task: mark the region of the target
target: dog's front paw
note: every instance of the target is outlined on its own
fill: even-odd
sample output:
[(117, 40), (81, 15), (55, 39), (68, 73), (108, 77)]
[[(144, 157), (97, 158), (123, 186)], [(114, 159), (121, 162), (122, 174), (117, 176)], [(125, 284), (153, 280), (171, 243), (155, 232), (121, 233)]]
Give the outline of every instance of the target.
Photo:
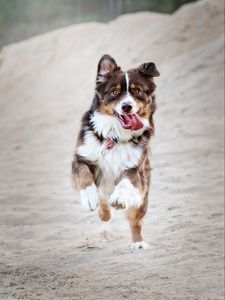
[(93, 182), (93, 184), (89, 186), (84, 189), (80, 190), (81, 203), (84, 208), (89, 209), (92, 211), (96, 209), (98, 205), (99, 201), (99, 197), (97, 188), (95, 184)]
[(135, 207), (140, 207), (142, 203), (142, 197), (139, 189), (134, 187), (130, 180), (126, 178), (123, 178), (115, 188), (109, 200), (109, 203), (111, 206), (120, 208), (121, 207), (127, 209), (132, 206)]
[(140, 242), (135, 242), (130, 245), (130, 249), (133, 250), (142, 249), (146, 249), (144, 250), (150, 249), (150, 247), (147, 243), (143, 241), (138, 241)]

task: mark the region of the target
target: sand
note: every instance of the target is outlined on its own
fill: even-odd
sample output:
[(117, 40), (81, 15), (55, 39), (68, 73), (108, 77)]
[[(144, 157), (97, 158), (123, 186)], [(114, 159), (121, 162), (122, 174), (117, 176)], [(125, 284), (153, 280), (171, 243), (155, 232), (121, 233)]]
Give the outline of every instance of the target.
[[(144, 12), (122, 16), (107, 24), (92, 23), (67, 27), (3, 48), (0, 53), (0, 238), (0, 299), (59, 300), (86, 299), (223, 299), (223, 247), (224, 219), (223, 214), (224, 176), (224, 71), (223, 66), (224, 44), (223, 31), (224, 9), (222, 0), (204, 0), (183, 7), (171, 16)], [(79, 203), (79, 195), (73, 191), (70, 181), (70, 167), (81, 116), (92, 100), (97, 62), (103, 53), (110, 53), (124, 69), (136, 66), (143, 62), (154, 61), (162, 75), (157, 80), (158, 89), (157, 96), (158, 109), (155, 115), (156, 134), (152, 142), (152, 181), (148, 213), (145, 219), (143, 232), (145, 239), (150, 245), (150, 249), (131, 252), (128, 247), (130, 240), (129, 226), (121, 213), (114, 213), (111, 223), (101, 223), (96, 214), (84, 210)]]

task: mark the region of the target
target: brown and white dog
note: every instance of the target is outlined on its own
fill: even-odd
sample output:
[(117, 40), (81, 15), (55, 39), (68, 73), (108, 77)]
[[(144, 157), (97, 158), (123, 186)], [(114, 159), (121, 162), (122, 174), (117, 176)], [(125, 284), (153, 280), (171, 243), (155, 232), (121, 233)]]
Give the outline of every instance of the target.
[(95, 94), (91, 108), (84, 114), (72, 165), (72, 178), (76, 189), (80, 190), (81, 203), (86, 209), (95, 210), (98, 206), (100, 219), (107, 222), (111, 217), (110, 206), (125, 209), (132, 233), (132, 240), (131, 249), (148, 248), (148, 244), (143, 241), (141, 233), (143, 218), (147, 210), (151, 168), (149, 160), (149, 147), (150, 139), (154, 131), (153, 116), (156, 107), (154, 92), (156, 88), (153, 78), (160, 75), (154, 63), (145, 63), (134, 69), (123, 72), (110, 55), (104, 55), (98, 63)]

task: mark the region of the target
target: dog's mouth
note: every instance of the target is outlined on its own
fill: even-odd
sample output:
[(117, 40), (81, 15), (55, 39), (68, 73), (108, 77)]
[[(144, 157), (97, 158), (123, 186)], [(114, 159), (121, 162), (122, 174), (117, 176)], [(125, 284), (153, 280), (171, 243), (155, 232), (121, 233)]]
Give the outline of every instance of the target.
[(121, 124), (124, 129), (127, 129), (135, 131), (140, 129), (144, 126), (140, 118), (137, 114), (127, 114), (119, 115), (118, 113), (117, 117)]

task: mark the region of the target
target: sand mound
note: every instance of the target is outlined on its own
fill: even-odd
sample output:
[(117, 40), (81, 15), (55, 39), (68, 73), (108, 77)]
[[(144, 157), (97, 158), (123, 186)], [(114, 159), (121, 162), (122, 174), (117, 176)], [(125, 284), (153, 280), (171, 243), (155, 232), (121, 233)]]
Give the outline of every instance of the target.
[[(0, 54), (0, 193), (0, 299), (138, 299), (223, 299), (223, 138), (223, 91), (224, 73), (223, 69), (224, 41), (223, 33), (224, 9), (222, 0), (203, 0), (183, 7), (171, 16), (148, 13), (140, 13), (123, 16), (105, 25), (95, 23), (78, 25), (61, 29), (3, 48)], [(158, 80), (158, 110), (156, 114), (156, 135), (153, 141), (152, 153), (153, 177), (151, 189), (149, 213), (145, 219), (144, 235), (151, 248), (148, 252), (131, 253), (125, 248), (129, 242), (128, 225), (120, 216), (115, 216), (109, 225), (103, 225), (96, 216), (83, 210), (79, 203), (79, 196), (72, 191), (69, 177), (72, 154), (81, 116), (92, 100), (96, 67), (99, 57), (108, 52), (125, 68), (132, 67), (146, 61), (155, 61), (162, 75)]]

